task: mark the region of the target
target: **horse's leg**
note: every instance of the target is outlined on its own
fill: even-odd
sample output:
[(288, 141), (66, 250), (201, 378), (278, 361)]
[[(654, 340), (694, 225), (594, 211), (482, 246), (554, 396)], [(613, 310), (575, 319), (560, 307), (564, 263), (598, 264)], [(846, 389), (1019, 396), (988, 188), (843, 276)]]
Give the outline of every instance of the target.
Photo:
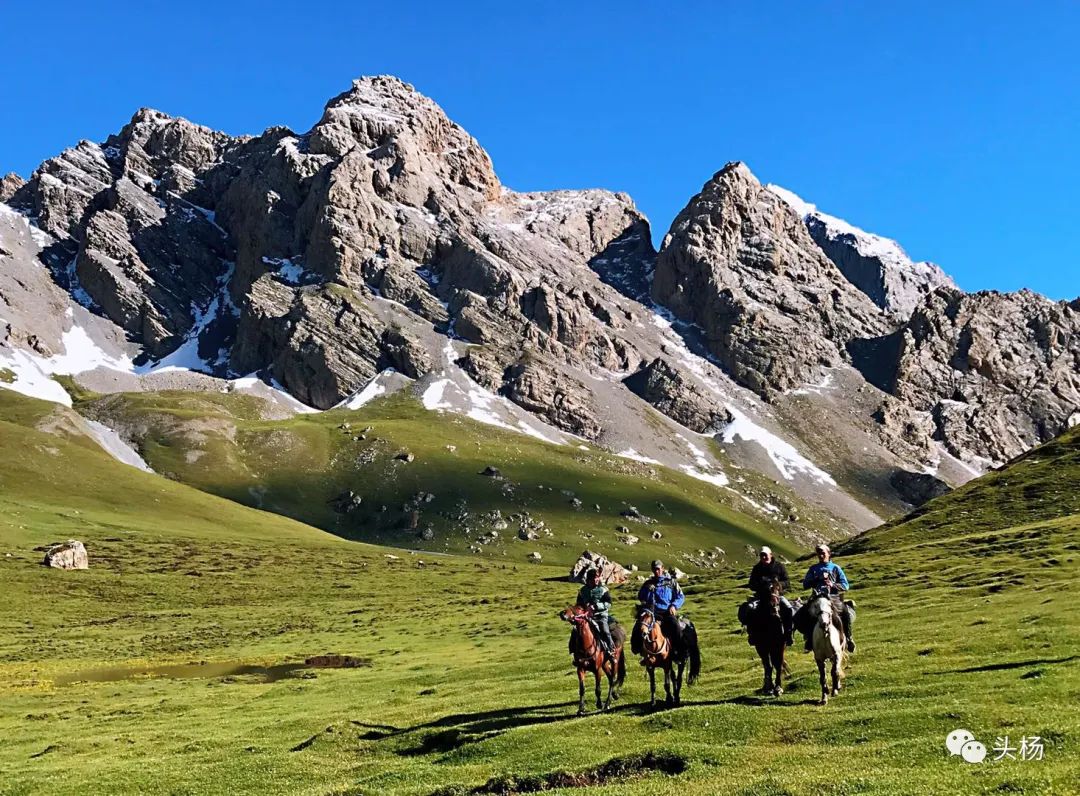
[(678, 707), (681, 703), (681, 690), (685, 663), (681, 660), (677, 665), (677, 669), (675, 673), (674, 694), (674, 704)]
[(595, 698), (597, 710), (603, 710), (602, 691), (602, 684), (601, 675), (603, 671), (603, 663), (597, 663), (595, 667), (594, 677), (595, 681)]
[(656, 696), (655, 667), (647, 667), (650, 684), (650, 707), (654, 707), (656, 702)]
[(585, 670), (579, 667), (577, 671), (579, 682), (579, 698), (578, 715), (584, 715), (585, 711)]
[(838, 652), (832, 659), (831, 673), (832, 695), (837, 695), (840, 690), (840, 656)]
[(781, 640), (774, 664), (774, 677), (775, 681), (773, 691), (774, 695), (778, 697), (783, 694), (782, 681), (782, 674), (785, 663), (785, 650), (786, 644)]
[(819, 680), (821, 691), (821, 704), (827, 704), (828, 700), (828, 691), (826, 686), (825, 659), (817, 659), (817, 665), (819, 672)]
[(763, 684), (761, 689), (761, 693), (768, 693), (771, 688), (772, 675), (770, 657), (768, 651), (762, 651), (759, 647), (759, 654), (763, 667), (764, 674), (763, 677)]
[(673, 705), (673, 698), (671, 682), (672, 678), (671, 663), (670, 659), (664, 664), (664, 683), (666, 698), (666, 702), (668, 706)]
[(615, 676), (615, 667), (613, 663), (609, 672), (609, 670), (605, 668), (605, 673), (608, 687), (606, 700), (604, 701), (603, 708), (604, 711), (608, 710), (613, 697), (614, 682)]

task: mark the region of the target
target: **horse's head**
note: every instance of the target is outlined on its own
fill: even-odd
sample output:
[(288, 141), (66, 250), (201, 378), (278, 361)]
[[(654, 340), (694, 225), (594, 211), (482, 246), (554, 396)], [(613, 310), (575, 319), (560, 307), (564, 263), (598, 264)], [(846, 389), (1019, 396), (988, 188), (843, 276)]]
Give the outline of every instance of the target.
[(834, 608), (831, 600), (820, 598), (815, 601), (817, 621), (823, 628), (827, 629), (833, 624)]
[(576, 605), (573, 605), (566, 608), (558, 614), (559, 618), (572, 624), (579, 624), (587, 620), (590, 614), (588, 610)]

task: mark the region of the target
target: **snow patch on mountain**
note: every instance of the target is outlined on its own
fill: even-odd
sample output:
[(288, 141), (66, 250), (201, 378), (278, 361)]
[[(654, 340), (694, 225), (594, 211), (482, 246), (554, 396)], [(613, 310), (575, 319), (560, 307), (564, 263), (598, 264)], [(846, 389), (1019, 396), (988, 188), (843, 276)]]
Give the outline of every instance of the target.
[(91, 420), (85, 420), (87, 425), (95, 441), (110, 455), (118, 461), (149, 473), (154, 472), (134, 448), (129, 444), (114, 430), (99, 422)]
[(833, 477), (812, 462), (796, 450), (794, 446), (752, 421), (748, 416), (729, 403), (727, 408), (734, 418), (721, 432), (722, 441), (726, 444), (731, 444), (737, 439), (758, 444), (763, 448), (775, 467), (786, 480), (793, 480), (796, 474), (801, 474), (834, 487), (836, 483)]

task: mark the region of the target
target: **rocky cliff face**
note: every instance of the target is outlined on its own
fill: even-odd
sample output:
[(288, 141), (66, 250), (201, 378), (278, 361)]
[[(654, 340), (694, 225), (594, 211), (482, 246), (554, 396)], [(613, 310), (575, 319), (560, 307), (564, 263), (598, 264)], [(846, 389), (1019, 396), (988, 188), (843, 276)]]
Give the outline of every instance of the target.
[[(429, 99), (393, 77), (364, 78), (327, 104), (319, 122), (305, 134), (274, 127), (257, 136), (233, 137), (146, 109), (101, 145), (85, 141), (42, 164), (26, 182), (12, 175), (0, 182), (0, 199), (15, 209), (0, 226), (0, 305), (6, 322), (0, 342), (0, 366), (26, 356), (50, 359), (34, 372), (46, 381), (76, 322), (129, 371), (112, 389), (130, 389), (135, 371), (190, 370), (232, 378), (253, 373), (320, 410), (410, 384), (433, 411), (451, 407), (494, 424), (569, 443), (568, 431), (645, 465), (661, 461), (721, 488), (746, 482), (729, 464), (790, 482), (852, 528), (874, 523), (877, 511), (906, 503), (890, 475), (947, 464), (939, 475), (953, 484), (971, 475), (952, 456), (980, 469), (1052, 436), (1079, 417), (1077, 307), (1028, 294), (961, 294), (935, 265), (912, 262), (895, 243), (852, 227), (774, 186), (762, 186), (746, 166), (734, 162), (713, 176), (674, 221), (657, 255), (647, 222), (627, 195), (598, 190), (515, 193), (501, 185), (483, 148)], [(754, 492), (747, 505), (766, 514), (780, 500)], [(806, 412), (814, 408), (829, 424), (806, 427)]]
[(846, 360), (845, 345), (852, 339), (880, 334), (888, 328), (878, 308), (848, 281), (819, 248), (794, 210), (759, 183), (745, 165), (733, 162), (715, 175), (674, 221), (659, 253), (651, 297), (682, 319), (701, 327), (710, 352), (735, 379), (766, 398), (816, 378), (822, 366), (837, 366)]

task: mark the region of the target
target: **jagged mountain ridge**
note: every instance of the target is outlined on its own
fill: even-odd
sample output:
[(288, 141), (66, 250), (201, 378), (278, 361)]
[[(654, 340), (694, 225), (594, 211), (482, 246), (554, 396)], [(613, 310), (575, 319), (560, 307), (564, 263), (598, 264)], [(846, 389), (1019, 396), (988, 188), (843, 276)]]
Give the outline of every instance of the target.
[[(111, 320), (131, 340), (126, 350), (143, 368), (170, 362), (231, 378), (256, 372), (307, 404), (323, 409), (392, 386), (411, 385), (431, 408), (500, 413), (500, 422), (520, 428), (532, 422), (506, 412), (527, 412), (547, 423), (549, 439), (568, 432), (638, 458), (672, 463), (725, 486), (741, 466), (790, 477), (786, 463), (797, 460), (775, 435), (795, 438), (822, 472), (872, 472), (873, 478), (838, 476), (843, 491), (807, 468), (791, 479), (810, 499), (828, 502), (849, 528), (877, 521), (858, 502), (888, 511), (901, 498), (884, 485), (894, 471), (934, 469), (951, 484), (971, 477), (958, 460), (978, 465), (1012, 456), (1065, 426), (1076, 410), (1077, 308), (1028, 295), (1015, 310), (1048, 319), (1030, 334), (1010, 335), (1010, 356), (1053, 364), (1029, 369), (1039, 400), (1009, 401), (1021, 387), (1010, 382), (987, 396), (985, 375), (971, 376), (965, 410), (955, 410), (957, 392), (941, 395), (937, 379), (921, 385), (917, 372), (953, 367), (971, 348), (966, 330), (929, 320), (911, 328), (904, 301), (882, 301), (848, 266), (859, 241), (840, 235), (825, 246), (810, 221), (738, 163), (721, 170), (675, 221), (658, 256), (651, 246), (648, 223), (626, 195), (602, 191), (512, 192), (499, 183), (486, 152), (431, 101), (394, 77), (362, 79), (328, 103), (320, 121), (305, 135), (275, 127), (256, 137), (232, 137), (146, 109), (102, 145), (84, 142), (42, 165), (25, 184), (6, 179), (3, 195), (48, 238), (34, 255), (48, 264), (54, 281), (94, 313), (88, 324)], [(23, 350), (43, 340), (26, 314), (9, 328), (3, 345)], [(693, 435), (718, 433), (730, 446), (730, 460), (719, 461), (693, 444)], [(808, 402), (823, 410), (847, 447), (838, 447), (818, 425), (804, 428)], [(926, 298), (924, 315), (937, 319), (953, 311)], [(999, 424), (1024, 419), (1020, 432), (996, 438)], [(996, 310), (990, 300), (972, 304), (975, 319)], [(1011, 413), (984, 423), (1003, 404)], [(113, 388), (136, 389), (126, 376)]]

